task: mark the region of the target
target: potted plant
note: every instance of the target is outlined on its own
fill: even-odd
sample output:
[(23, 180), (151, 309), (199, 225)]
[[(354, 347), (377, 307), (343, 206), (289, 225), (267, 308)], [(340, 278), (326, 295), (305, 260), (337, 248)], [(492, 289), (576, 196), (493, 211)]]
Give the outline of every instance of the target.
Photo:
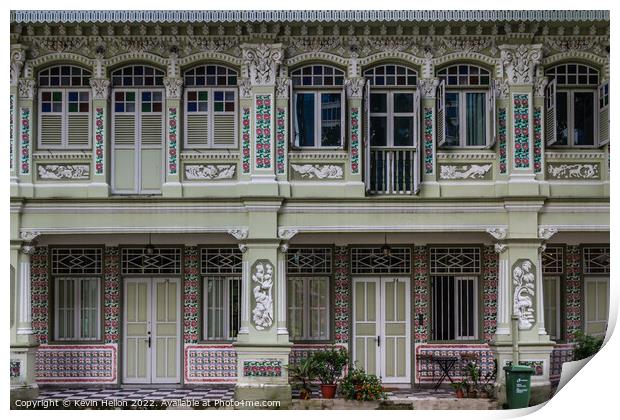
[(386, 399), (387, 397), (384, 391), (381, 381), (377, 376), (368, 374), (362, 369), (351, 366), (348, 373), (344, 378), (341, 385), (341, 394), (346, 400), (371, 401)]
[(489, 398), (493, 394), (494, 386), (494, 382), (496, 378), (497, 370), (497, 361), (498, 360), (494, 359), (494, 368), (492, 371), (488, 371), (482, 378), (482, 380), (479, 386), (479, 396), (482, 398)]
[(469, 384), (467, 394), (468, 398), (477, 398), (478, 391), (479, 387), (479, 381), (481, 372), (481, 368), (474, 362), (469, 362), (466, 367), (466, 369), (468, 376), (471, 381), (471, 384)]
[(315, 352), (312, 358), (314, 361), (316, 369), (316, 374), (321, 382), (321, 393), (323, 398), (328, 399), (333, 399), (335, 395), (337, 385), (337, 381), (341, 376), (344, 368), (348, 362), (348, 354), (344, 348), (333, 348)]
[(292, 382), (298, 386), (300, 390), (300, 399), (307, 400), (311, 398), (310, 382), (316, 378), (316, 367), (314, 358), (310, 357), (303, 360), (298, 364), (294, 365), (289, 368), (289, 376)]
[(465, 397), (465, 393), (469, 386), (469, 385), (466, 379), (463, 379), (462, 381), (451, 384), (455, 391), (456, 397), (459, 398), (463, 398)]
[(584, 333), (579, 332), (576, 336), (577, 344), (574, 351), (574, 360), (579, 360), (587, 358), (594, 355), (599, 351), (602, 346), (604, 339), (582, 334)]

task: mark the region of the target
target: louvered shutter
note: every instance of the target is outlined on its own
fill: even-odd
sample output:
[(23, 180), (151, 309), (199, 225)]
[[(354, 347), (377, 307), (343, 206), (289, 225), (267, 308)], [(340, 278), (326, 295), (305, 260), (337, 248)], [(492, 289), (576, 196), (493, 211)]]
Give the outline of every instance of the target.
[(445, 80), (442, 80), (439, 85), (437, 89), (437, 113), (436, 124), (437, 130), (436, 134), (437, 138), (437, 146), (439, 147), (443, 146), (446, 142), (446, 117), (445, 108), (446, 104), (445, 85)]
[(212, 127), (213, 133), (213, 148), (233, 148), (236, 143), (236, 113), (235, 111), (237, 107), (235, 91), (227, 90), (223, 94), (231, 93), (235, 95), (233, 101), (234, 111), (226, 111), (226, 107), (230, 101), (226, 101), (225, 110), (223, 111), (218, 111), (213, 108), (213, 123)]
[[(209, 146), (210, 121), (209, 118), (210, 103), (208, 102), (209, 96), (209, 92), (202, 90), (191, 90), (187, 89), (185, 93), (185, 107), (186, 111), (185, 126), (185, 146), (189, 148), (205, 148)], [(207, 109), (203, 111), (199, 110), (199, 94), (207, 95)], [(190, 105), (190, 101), (188, 99), (192, 94), (196, 95), (196, 100)], [(196, 108), (190, 108), (190, 106), (194, 107)]]
[(89, 148), (90, 142), (90, 97), (89, 92), (80, 92), (80, 95), (86, 95), (85, 101), (76, 105), (79, 106), (85, 105), (88, 107), (83, 111), (79, 108), (77, 112), (72, 112), (70, 105), (66, 116), (67, 146), (70, 148), (80, 148), (85, 149)]
[(160, 192), (163, 179), (163, 160), (164, 128), (164, 112), (142, 112), (140, 116), (140, 167), (141, 171), (140, 176), (140, 191), (147, 193), (156, 193)]
[(413, 174), (413, 193), (418, 194), (420, 190), (420, 185), (422, 176), (422, 172), (421, 168), (423, 167), (421, 160), (424, 157), (420, 145), (421, 145), (420, 120), (421, 119), (420, 112), (420, 91), (416, 90), (414, 94), (414, 138), (415, 150)]
[(341, 139), (339, 147), (342, 149), (344, 149), (346, 145), (347, 134), (345, 117), (347, 114), (348, 106), (346, 102), (346, 94), (345, 87), (343, 87), (341, 93)]
[(137, 129), (136, 125), (137, 116), (135, 112), (116, 112), (116, 102), (113, 108), (114, 109), (113, 120), (113, 151), (114, 155), (113, 164), (114, 169), (113, 174), (113, 191), (120, 193), (130, 193), (137, 192), (136, 187), (136, 135)]
[(547, 85), (546, 90), (545, 99), (546, 103), (545, 128), (546, 144), (550, 146), (556, 143), (558, 140), (556, 124), (557, 124), (557, 82), (555, 78)]
[(291, 150), (300, 150), (300, 140), (298, 123), (297, 116), (297, 97), (294, 93), (292, 87), (292, 81), (289, 86), (290, 92), (291, 111), (290, 114), (290, 146)]
[(598, 145), (601, 146), (608, 144), (610, 139), (609, 132), (609, 100), (610, 96), (609, 87), (609, 82), (607, 81), (602, 83), (599, 87), (599, 141)]
[(363, 110), (363, 121), (362, 123), (364, 132), (363, 141), (363, 152), (362, 161), (364, 164), (364, 175), (366, 188), (366, 192), (370, 191), (371, 169), (371, 152), (370, 147), (371, 143), (370, 134), (370, 80), (366, 80), (364, 87)]
[(491, 148), (495, 145), (496, 141), (496, 108), (495, 85), (495, 81), (493, 80), (487, 94), (487, 134), (487, 143), (486, 148)]
[[(40, 110), (39, 115), (39, 147), (43, 149), (52, 148), (60, 148), (63, 144), (63, 112), (43, 112), (43, 105), (41, 97), (43, 92), (40, 92), (39, 101), (40, 104), (39, 109)], [(64, 96), (64, 92), (60, 93), (65, 97)]]

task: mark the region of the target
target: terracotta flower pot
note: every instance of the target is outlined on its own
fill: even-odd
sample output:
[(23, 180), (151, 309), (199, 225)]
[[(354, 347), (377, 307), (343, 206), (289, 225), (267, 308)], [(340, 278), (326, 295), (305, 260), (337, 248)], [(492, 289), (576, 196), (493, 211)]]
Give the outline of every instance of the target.
[(321, 384), (320, 389), (321, 387), (321, 393), (323, 398), (326, 399), (332, 399), (335, 397), (336, 389), (337, 386), (334, 384)]
[(299, 395), (300, 399), (303, 400), (309, 400), (311, 397), (311, 392), (305, 389), (301, 389)]
[(456, 390), (456, 398), (464, 398), (465, 394), (463, 389), (460, 388)]

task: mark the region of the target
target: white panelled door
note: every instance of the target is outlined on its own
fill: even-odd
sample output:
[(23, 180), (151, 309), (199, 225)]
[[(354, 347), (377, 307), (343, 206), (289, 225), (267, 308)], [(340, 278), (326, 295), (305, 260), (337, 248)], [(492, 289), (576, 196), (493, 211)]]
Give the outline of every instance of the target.
[(411, 360), (410, 321), (410, 280), (405, 277), (385, 277), (354, 278), (354, 286), (353, 359), (357, 366), (361, 366), (367, 373), (377, 375), (386, 383), (410, 383)]
[(180, 280), (172, 278), (144, 278), (136, 279), (132, 278), (124, 280), (124, 329), (123, 352), (123, 383), (180, 383), (180, 329), (181, 309)]

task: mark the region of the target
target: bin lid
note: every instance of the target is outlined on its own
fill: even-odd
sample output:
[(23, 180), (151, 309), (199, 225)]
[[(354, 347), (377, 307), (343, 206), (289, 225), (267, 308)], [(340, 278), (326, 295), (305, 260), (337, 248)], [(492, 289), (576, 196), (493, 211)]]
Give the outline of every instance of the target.
[(532, 367), (524, 365), (508, 365), (503, 368), (505, 371), (514, 372), (530, 373), (534, 373), (534, 369)]

